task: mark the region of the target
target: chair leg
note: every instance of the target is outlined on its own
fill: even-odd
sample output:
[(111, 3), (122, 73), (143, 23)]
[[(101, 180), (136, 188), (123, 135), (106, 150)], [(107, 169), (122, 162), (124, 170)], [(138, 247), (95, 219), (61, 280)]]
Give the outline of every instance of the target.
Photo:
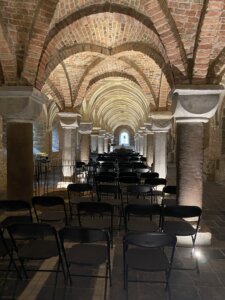
[(108, 273), (108, 267), (106, 262), (105, 275), (105, 280), (104, 295), (104, 300), (106, 300), (107, 295), (107, 291), (108, 279), (108, 275), (107, 277)]
[(112, 279), (111, 266), (109, 262), (107, 266), (107, 267), (109, 275), (110, 288), (112, 285)]

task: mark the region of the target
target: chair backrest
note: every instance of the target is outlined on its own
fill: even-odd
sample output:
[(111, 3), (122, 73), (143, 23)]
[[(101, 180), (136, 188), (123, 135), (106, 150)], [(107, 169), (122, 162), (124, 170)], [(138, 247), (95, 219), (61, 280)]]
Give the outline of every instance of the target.
[(112, 194), (116, 195), (120, 193), (120, 190), (118, 186), (116, 185), (111, 185), (101, 184), (97, 186), (97, 193), (100, 194)]
[[(160, 229), (161, 225), (161, 206), (157, 204), (151, 204), (153, 205), (147, 204), (148, 205), (142, 204), (127, 204), (124, 209), (124, 217), (125, 231), (156, 231)], [(144, 227), (139, 227), (143, 225), (141, 224), (140, 223), (140, 218), (144, 218), (145, 222)], [(158, 221), (156, 222), (152, 222), (152, 216), (158, 216)], [(135, 217), (136, 218), (132, 221), (133, 217)], [(146, 224), (146, 220), (148, 221)]]
[(125, 166), (127, 167), (121, 166), (123, 167), (119, 166), (119, 171), (118, 169), (119, 173), (129, 173), (133, 172), (133, 170), (132, 166)]
[(173, 185), (167, 185), (169, 186), (165, 186), (163, 189), (163, 193), (165, 194), (176, 195), (177, 191), (177, 186)]
[(84, 212), (92, 214), (102, 214), (107, 212), (111, 214), (112, 216), (113, 212), (113, 207), (111, 204), (102, 202), (81, 202), (77, 204), (78, 217), (80, 216), (82, 212)]
[(92, 185), (87, 183), (72, 183), (67, 186), (67, 190), (69, 193), (72, 192), (82, 193), (83, 192), (92, 192), (93, 190)]
[(119, 178), (124, 177), (137, 177), (137, 173), (135, 172), (130, 171), (132, 172), (121, 172), (120, 170), (119, 174)]
[(14, 212), (25, 211), (31, 214), (31, 208), (30, 203), (24, 200), (0, 200), (0, 211), (9, 212)]
[(104, 176), (102, 177), (107, 176), (108, 178), (108, 176), (116, 178), (117, 177), (117, 173), (115, 172), (107, 172), (103, 171), (105, 172), (100, 172), (99, 171), (98, 176)]
[(153, 232), (155, 233), (129, 233), (124, 236), (124, 243), (128, 245), (132, 245), (147, 248), (156, 248), (160, 247), (171, 246), (175, 247), (177, 239), (176, 236), (171, 235), (166, 233), (158, 233)]
[(145, 179), (150, 178), (158, 178), (159, 177), (159, 173), (155, 172), (145, 172), (147, 173), (143, 173), (139, 176), (141, 176), (141, 178), (147, 178)]
[(140, 179), (138, 177), (132, 176), (121, 176), (123, 177), (119, 177), (118, 179), (119, 185), (120, 183), (125, 184), (138, 184), (140, 183)]
[(32, 203), (36, 217), (36, 218), (39, 222), (38, 210), (46, 211), (53, 208), (56, 210), (59, 210), (64, 212), (64, 220), (67, 225), (68, 222), (67, 213), (64, 199), (62, 197), (56, 196), (36, 196), (32, 198)]
[(163, 216), (179, 218), (185, 218), (200, 217), (202, 213), (202, 209), (200, 207), (196, 206), (178, 205), (171, 205), (163, 207), (163, 208), (162, 212)]
[(127, 193), (130, 194), (146, 194), (151, 192), (152, 190), (152, 188), (150, 186), (146, 185), (129, 185), (131, 186), (127, 186)]
[(92, 243), (100, 241), (106, 241), (109, 246), (110, 244), (110, 240), (108, 231), (103, 229), (87, 228), (73, 226), (69, 227), (66, 227), (60, 230), (59, 231), (59, 236), (62, 244), (64, 244), (64, 242), (85, 243)]
[(48, 207), (59, 206), (57, 205), (65, 207), (65, 203), (63, 198), (58, 196), (36, 196), (32, 198), (32, 204), (34, 207), (39, 206)]
[(132, 162), (132, 165), (133, 169), (142, 168), (146, 168), (147, 167), (145, 163), (141, 162)]
[(149, 172), (149, 168), (145, 167), (141, 168), (135, 168), (135, 172), (136, 172), (141, 175), (142, 174), (148, 173)]
[(55, 228), (48, 224), (44, 223), (34, 223), (30, 224), (13, 224), (8, 227), (7, 228), (8, 231), (13, 240), (29, 240), (34, 239), (32, 240), (48, 238), (51, 239), (52, 237), (57, 238), (57, 234)]
[(153, 186), (157, 186), (156, 187), (161, 185), (164, 186), (166, 185), (167, 181), (166, 179), (162, 178), (146, 178), (145, 180), (145, 184), (149, 184)]
[[(6, 217), (1, 223), (1, 227), (4, 228), (12, 224), (17, 223), (32, 223), (33, 221), (31, 207), (30, 203), (24, 200), (0, 200), (0, 212), (5, 213), (6, 213)], [(14, 214), (19, 214), (17, 215)]]
[(131, 215), (145, 216), (160, 215), (161, 213), (161, 206), (157, 204), (150, 205), (134, 204), (129, 204), (125, 206), (125, 216), (129, 217)]
[(109, 183), (116, 184), (116, 177), (112, 176), (98, 175), (94, 177), (95, 183), (98, 185), (102, 183)]

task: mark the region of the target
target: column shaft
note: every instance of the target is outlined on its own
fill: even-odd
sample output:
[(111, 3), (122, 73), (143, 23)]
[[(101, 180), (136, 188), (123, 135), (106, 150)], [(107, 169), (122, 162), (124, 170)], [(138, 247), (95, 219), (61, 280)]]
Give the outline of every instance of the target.
[(87, 163), (89, 162), (90, 154), (90, 134), (81, 134), (81, 143), (80, 148), (81, 150), (80, 155), (81, 161)]
[(98, 136), (96, 135), (91, 135), (91, 152), (97, 152), (98, 146)]
[(76, 156), (75, 145), (75, 138), (74, 134), (76, 130), (75, 129), (67, 128), (63, 128), (63, 144), (62, 157), (63, 173), (64, 177), (71, 177), (74, 173), (74, 168), (72, 167), (75, 163), (76, 159), (75, 154)]
[(191, 205), (202, 206), (203, 179), (203, 138), (204, 134), (203, 127), (203, 123), (178, 123), (177, 126), (177, 175), (178, 181), (178, 198), (179, 204), (184, 205)]
[(108, 145), (109, 141), (108, 137), (104, 139), (104, 152), (107, 153), (108, 153)]
[(147, 164), (150, 168), (153, 162), (153, 152), (154, 138), (154, 134), (147, 134)]
[(143, 137), (142, 135), (139, 135), (139, 151), (140, 155), (143, 155), (144, 146), (144, 142)]
[(159, 177), (164, 178), (166, 178), (167, 172), (167, 147), (166, 149), (167, 143), (167, 133), (165, 132), (155, 132), (154, 137), (154, 171), (159, 173)]
[(99, 154), (103, 154), (104, 152), (104, 136), (98, 136), (98, 152)]
[(33, 195), (33, 133), (33, 127), (31, 122), (27, 123), (13, 122), (9, 122), (7, 125), (7, 199), (22, 199), (30, 201)]

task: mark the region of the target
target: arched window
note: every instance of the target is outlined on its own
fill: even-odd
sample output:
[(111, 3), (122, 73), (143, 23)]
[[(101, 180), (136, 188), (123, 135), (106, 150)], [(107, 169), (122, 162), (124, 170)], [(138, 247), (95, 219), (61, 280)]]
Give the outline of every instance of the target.
[(124, 146), (128, 146), (130, 145), (130, 141), (129, 134), (127, 131), (121, 131), (119, 138), (119, 145)]
[(52, 152), (58, 152), (59, 150), (59, 135), (58, 128), (57, 124), (53, 124), (52, 133)]

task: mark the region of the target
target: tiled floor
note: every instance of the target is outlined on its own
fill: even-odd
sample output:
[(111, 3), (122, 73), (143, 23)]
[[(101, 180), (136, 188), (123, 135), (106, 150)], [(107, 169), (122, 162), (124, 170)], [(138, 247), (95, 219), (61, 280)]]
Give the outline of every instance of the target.
[[(204, 185), (203, 216), (203, 221), (212, 233), (212, 242), (211, 246), (198, 247), (202, 254), (199, 258), (200, 274), (192, 270), (172, 270), (169, 293), (165, 292), (163, 284), (152, 284), (134, 283), (129, 285), (129, 300), (143, 300), (147, 299), (158, 300), (164, 299), (179, 300), (225, 300), (225, 294), (225, 207), (224, 203), (225, 197), (225, 185), (208, 182)], [(16, 279), (16, 275), (12, 272), (5, 283), (1, 272), (0, 287), (0, 299), (14, 299), (29, 300), (33, 299), (48, 300), (69, 299), (94, 300), (103, 299), (104, 283), (102, 279), (94, 280), (96, 279), (75, 278), (72, 285), (65, 286), (62, 273), (59, 275), (56, 287), (55, 286), (55, 275), (50, 275), (47, 273), (35, 273), (30, 281), (23, 281)], [(123, 230), (115, 233), (114, 246), (112, 250), (112, 287), (108, 289), (107, 300), (120, 300), (127, 299), (123, 288), (122, 249), (122, 244)], [(190, 257), (190, 249), (178, 248), (176, 252), (175, 264), (174, 267), (189, 267), (194, 264)], [(145, 278), (146, 274), (135, 273), (138, 278)], [(160, 279), (157, 274), (150, 277), (155, 280)], [(49, 262), (43, 262), (46, 264), (54, 264), (54, 260)], [(174, 178), (170, 177), (170, 183), (173, 183)]]

